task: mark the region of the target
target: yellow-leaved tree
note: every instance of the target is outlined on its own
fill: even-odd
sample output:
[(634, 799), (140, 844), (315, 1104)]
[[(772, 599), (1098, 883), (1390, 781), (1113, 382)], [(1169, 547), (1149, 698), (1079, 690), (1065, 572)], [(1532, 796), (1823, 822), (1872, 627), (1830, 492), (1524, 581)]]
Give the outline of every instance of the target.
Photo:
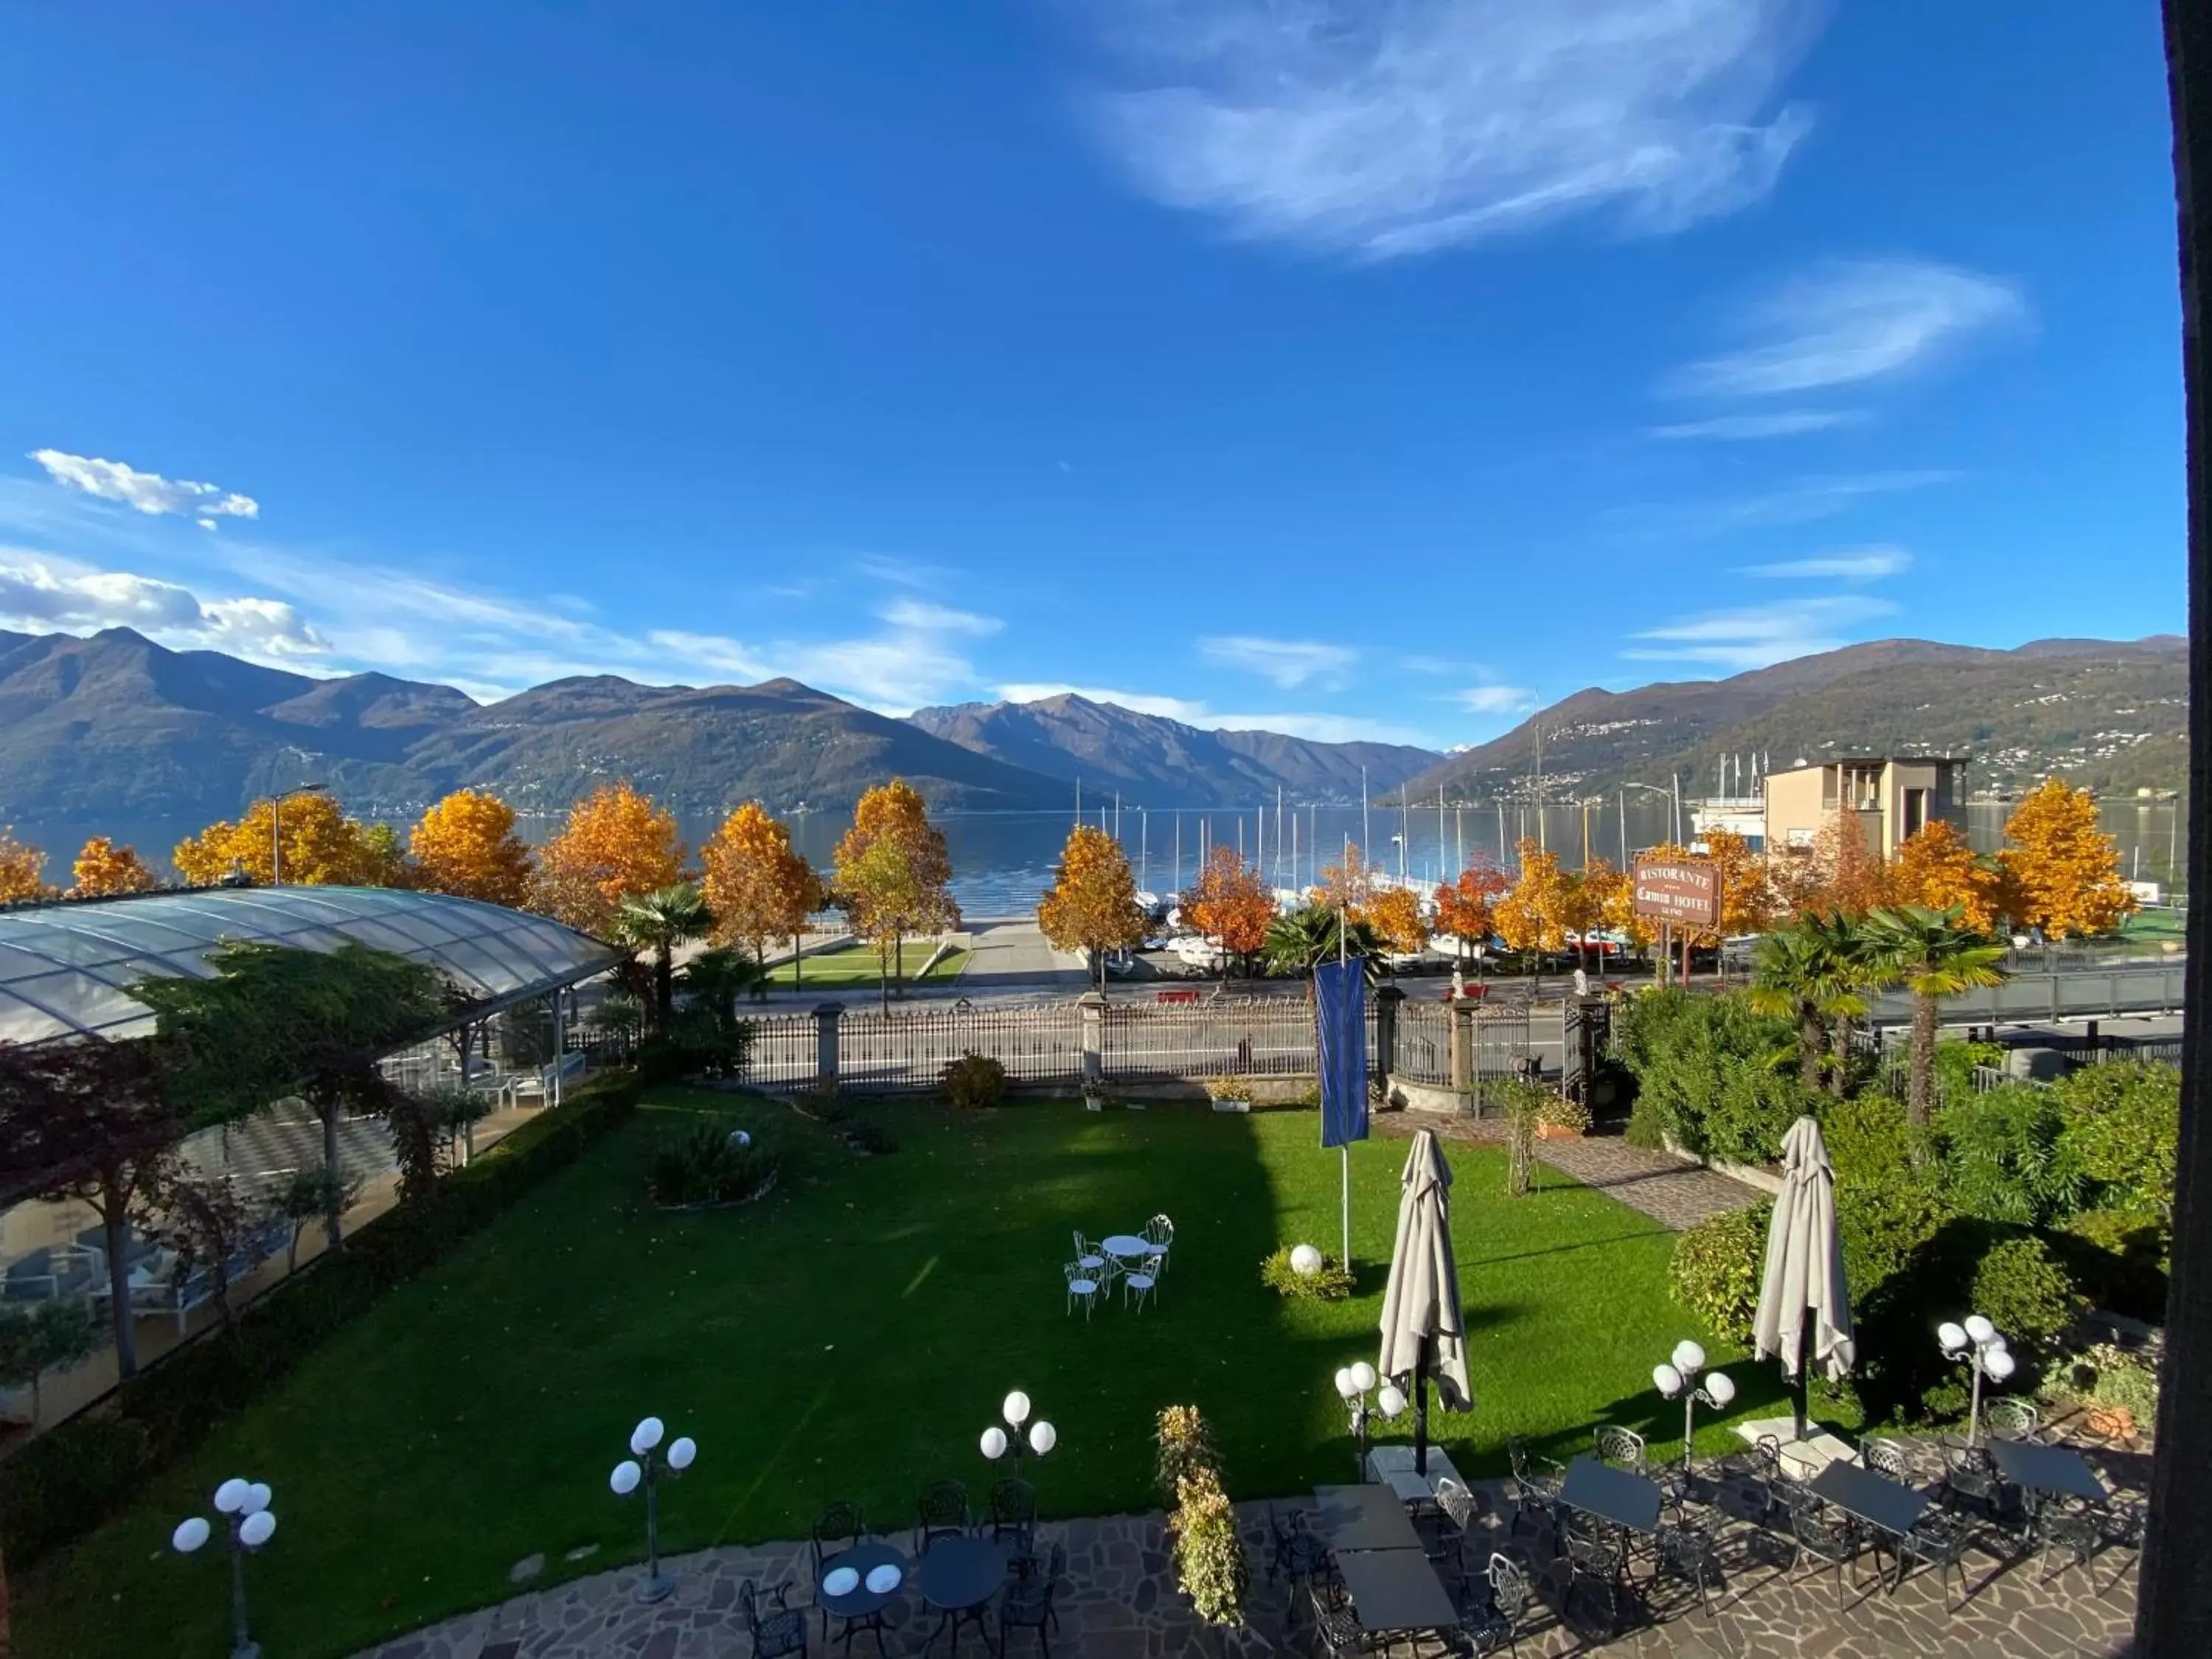
[(1365, 904), (1363, 916), (1380, 942), (1394, 952), (1411, 954), (1422, 951), (1427, 945), (1430, 930), (1417, 895), (1408, 888), (1383, 887), (1374, 890)]
[(611, 933), (623, 899), (641, 897), (673, 885), (681, 879), (684, 848), (674, 817), (626, 781), (602, 785), (572, 807), (563, 830), (541, 848), (531, 895), (532, 907), (581, 931), (605, 937)]
[(757, 803), (747, 802), (733, 811), (700, 849), (703, 890), (715, 917), (714, 939), (719, 945), (743, 944), (763, 963), (767, 940), (795, 939), (805, 928), (806, 919), (823, 903), (823, 885), (811, 865), (792, 848), (789, 829)]
[[(387, 826), (368, 826), (345, 815), (338, 801), (325, 793), (293, 794), (279, 803), (266, 799), (255, 802), (239, 820), (217, 822), (178, 844), (172, 860), (185, 881), (194, 885), (211, 885), (237, 869), (258, 883), (268, 884), (280, 873), (284, 884), (369, 885), (391, 884), (398, 875), (395, 840)], [(281, 872), (276, 871), (272, 830), (281, 836)]]
[(44, 853), (15, 839), (10, 828), (0, 827), (0, 903), (14, 902), (40, 897), (46, 890), (40, 879), (44, 864)]
[(88, 838), (73, 862), (73, 884), (66, 896), (76, 898), (109, 896), (150, 890), (159, 884), (156, 877), (130, 845), (117, 846), (108, 836), (97, 836)]
[(410, 833), (409, 848), (415, 862), (415, 884), (425, 890), (518, 908), (527, 902), (535, 865), (530, 848), (515, 831), (516, 814), (505, 802), (489, 793), (465, 788), (451, 793), (428, 808)]
[(1462, 871), (1454, 883), (1438, 884), (1434, 894), (1436, 933), (1452, 937), (1456, 942), (1456, 953), (1463, 960), (1468, 944), (1485, 944), (1495, 931), (1494, 903), (1510, 889), (1511, 883), (1503, 872), (1486, 864), (1477, 863)]
[(1886, 867), (1867, 844), (1859, 811), (1840, 804), (1816, 834), (1810, 860), (1810, 891), (1801, 894), (1795, 908), (1802, 913), (1857, 919), (1892, 901)]
[(1100, 988), (1103, 988), (1106, 953), (1139, 945), (1145, 933), (1146, 916), (1136, 901), (1136, 882), (1121, 844), (1100, 828), (1078, 825), (1068, 836), (1052, 888), (1043, 895), (1036, 912), (1040, 928), (1053, 945), (1064, 951), (1085, 954), (1094, 964)]
[(1509, 948), (1517, 952), (1556, 951), (1564, 949), (1572, 905), (1566, 878), (1555, 854), (1540, 847), (1535, 839), (1524, 837), (1517, 844), (1519, 872), (1510, 889), (1492, 907), (1497, 933)]
[(2005, 825), (2009, 845), (1998, 855), (2008, 878), (2008, 906), (2017, 922), (2053, 939), (2110, 931), (2135, 909), (2136, 902), (2122, 877), (2116, 839), (2098, 830), (2095, 800), (2087, 790), (2072, 788), (2051, 777), (2025, 798)]
[(1902, 843), (1889, 876), (1894, 902), (1941, 912), (1958, 908), (1963, 926), (1975, 933), (1989, 934), (1996, 929), (2004, 883), (1999, 871), (1974, 852), (1948, 821), (1935, 819)]
[(1633, 882), (1631, 872), (1617, 869), (1602, 857), (1594, 859), (1578, 875), (1582, 914), (1586, 917), (1585, 930), (1623, 934), (1631, 948), (1642, 949), (1652, 936), (1645, 920), (1632, 914)]
[(1180, 899), (1182, 921), (1223, 947), (1223, 977), (1227, 978), (1229, 957), (1248, 958), (1265, 947), (1269, 928), (1276, 915), (1274, 899), (1266, 881), (1229, 844), (1214, 842), (1194, 884)]
[(1367, 920), (1369, 905), (1376, 892), (1364, 850), (1355, 842), (1347, 842), (1340, 861), (1322, 866), (1317, 874), (1317, 884), (1310, 896), (1314, 903), (1324, 908), (1342, 911), (1349, 921)]
[(835, 856), (835, 900), (846, 910), (855, 933), (875, 945), (882, 965), (883, 1005), (887, 1010), (891, 984), (901, 970), (899, 950), (906, 934), (957, 928), (960, 912), (949, 890), (951, 871), (944, 834), (929, 822), (925, 798), (902, 779), (866, 791), (856, 805), (854, 824), (841, 840)]

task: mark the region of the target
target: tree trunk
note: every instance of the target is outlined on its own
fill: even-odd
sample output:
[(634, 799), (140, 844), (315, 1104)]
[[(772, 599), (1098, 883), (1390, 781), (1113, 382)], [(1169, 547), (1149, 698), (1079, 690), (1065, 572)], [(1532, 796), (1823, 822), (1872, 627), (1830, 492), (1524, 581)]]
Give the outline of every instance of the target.
[(339, 1103), (335, 1097), (326, 1095), (319, 1104), (323, 1133), (325, 1167), (327, 1182), (325, 1215), (327, 1246), (333, 1253), (342, 1247), (342, 1225), (343, 1184), (339, 1164), (338, 1131)]
[[(1908, 1119), (1916, 1127), (1925, 1128), (1930, 1121), (1934, 1060), (1938, 1027), (1939, 1005), (1935, 996), (1916, 995), (1908, 1102)], [(1916, 1146), (1915, 1155), (1919, 1157), (1919, 1148)]]
[(128, 1197), (119, 1170), (105, 1173), (96, 1206), (101, 1216), (107, 1257), (111, 1303), (119, 1378), (127, 1380), (137, 1373), (137, 1364), (135, 1340), (135, 1319), (131, 1303), (128, 1260)]
[(1832, 1096), (1839, 1100), (1847, 1091), (1850, 1068), (1850, 1038), (1852, 1027), (1848, 1016), (1838, 1019), (1830, 1033), (1829, 1087)]
[(1808, 1091), (1819, 1089), (1826, 1033), (1817, 1011), (1810, 1002), (1800, 1001), (1800, 1083)]
[(654, 972), (654, 989), (657, 1031), (665, 1034), (672, 1014), (672, 943), (664, 942), (655, 945)]
[[(792, 935), (793, 961), (794, 974), (794, 992), (802, 985), (803, 971), (803, 954), (801, 944), (802, 934), (795, 933)], [(763, 985), (764, 996), (768, 981), (763, 978)]]

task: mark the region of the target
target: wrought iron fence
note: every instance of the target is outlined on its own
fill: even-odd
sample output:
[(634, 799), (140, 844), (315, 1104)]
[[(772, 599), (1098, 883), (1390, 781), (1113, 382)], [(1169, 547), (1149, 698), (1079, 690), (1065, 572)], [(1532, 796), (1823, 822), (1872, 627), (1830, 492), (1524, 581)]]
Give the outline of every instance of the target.
[(847, 1013), (837, 1022), (839, 1085), (865, 1091), (920, 1091), (935, 1087), (946, 1064), (969, 1052), (990, 1055), (1004, 1064), (1010, 1079), (1022, 1083), (1074, 1081), (1082, 1076), (1082, 1052), (1079, 1011), (1073, 1002), (1030, 1008), (981, 1009), (959, 1006), (890, 1013)]
[(817, 1023), (811, 1014), (787, 1014), (750, 1018), (746, 1022), (753, 1031), (744, 1080), (759, 1086), (771, 1088), (802, 1085), (813, 1082), (817, 1075), (819, 1048)]
[[(1213, 999), (1190, 1005), (1113, 1004), (1103, 1011), (1101, 1059), (1103, 1075), (1109, 1080), (1173, 1079), (1214, 1075), (1291, 1076), (1313, 1073), (1316, 1070), (1314, 1013), (1304, 1000), (1278, 998)], [(1370, 1008), (1369, 1052), (1373, 1053), (1374, 1016)]]
[(1443, 1002), (1408, 1001), (1399, 1005), (1394, 1069), (1397, 1074), (1414, 1081), (1448, 1087), (1452, 1082), (1450, 1059), (1450, 1006)]

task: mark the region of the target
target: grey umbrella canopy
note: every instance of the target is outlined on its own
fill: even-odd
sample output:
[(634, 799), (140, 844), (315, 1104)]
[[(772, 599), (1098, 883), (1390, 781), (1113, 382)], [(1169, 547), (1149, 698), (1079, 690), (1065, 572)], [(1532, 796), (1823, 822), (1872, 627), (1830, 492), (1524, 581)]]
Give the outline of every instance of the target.
[(1754, 1352), (1758, 1358), (1779, 1358), (1784, 1374), (1799, 1378), (1796, 1413), (1799, 1438), (1805, 1434), (1804, 1384), (1811, 1364), (1821, 1364), (1832, 1382), (1850, 1371), (1856, 1358), (1849, 1297), (1836, 1221), (1833, 1172), (1816, 1120), (1807, 1115), (1792, 1124), (1783, 1142), (1783, 1188), (1775, 1203), (1765, 1253), (1761, 1291), (1754, 1322)]
[(1401, 1201), (1380, 1327), (1382, 1340), (1378, 1370), (1384, 1376), (1413, 1376), (1418, 1452), (1425, 1462), (1425, 1404), (1422, 1384), (1431, 1376), (1437, 1382), (1439, 1400), (1447, 1410), (1465, 1411), (1472, 1407), (1463, 1319), (1449, 1227), (1449, 1191), (1453, 1177), (1432, 1132), (1424, 1129), (1415, 1134), (1401, 1177)]

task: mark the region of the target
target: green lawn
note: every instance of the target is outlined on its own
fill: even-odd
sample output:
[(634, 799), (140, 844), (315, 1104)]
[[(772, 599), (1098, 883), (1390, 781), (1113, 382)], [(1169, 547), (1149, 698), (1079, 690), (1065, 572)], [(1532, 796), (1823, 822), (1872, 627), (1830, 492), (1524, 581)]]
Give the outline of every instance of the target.
[[(882, 969), (874, 947), (865, 945), (848, 945), (805, 957), (794, 980), (794, 964), (786, 962), (770, 969), (771, 982), (778, 986), (805, 985), (828, 988), (878, 984)], [(927, 940), (902, 942), (900, 953), (901, 972), (910, 983), (928, 962), (936, 946)], [(925, 983), (936, 984), (956, 978), (971, 953), (959, 949), (947, 955), (927, 975)]]
[[(975, 1445), (1008, 1387), (1024, 1386), (1060, 1431), (1060, 1449), (1036, 1474), (1047, 1511), (1077, 1515), (1151, 1507), (1152, 1419), (1168, 1402), (1196, 1401), (1214, 1422), (1235, 1497), (1288, 1494), (1351, 1474), (1352, 1456), (1329, 1376), (1361, 1354), (1371, 1358), (1404, 1143), (1375, 1140), (1352, 1151), (1358, 1297), (1343, 1304), (1285, 1304), (1257, 1281), (1259, 1260), (1279, 1242), (1337, 1240), (1338, 1157), (1317, 1149), (1315, 1114), (1216, 1115), (1197, 1107), (1089, 1115), (1075, 1105), (1024, 1105), (962, 1118), (926, 1103), (874, 1109), (902, 1146), (884, 1158), (851, 1155), (779, 1103), (674, 1090), (458, 1253), (307, 1358), (271, 1399), (224, 1425), (134, 1509), (18, 1584), (21, 1650), (82, 1659), (224, 1651), (226, 1590), (219, 1561), (170, 1555), (167, 1533), (233, 1473), (271, 1482), (280, 1530), (249, 1572), (258, 1633), (272, 1654), (331, 1656), (511, 1593), (509, 1565), (543, 1551), (553, 1573), (598, 1571), (641, 1551), (642, 1512), (605, 1486), (635, 1419), (653, 1412), (700, 1443), (696, 1470), (663, 1493), (664, 1542), (672, 1548), (799, 1535), (823, 1500), (849, 1496), (884, 1530), (902, 1528), (926, 1480), (953, 1474), (981, 1497), (993, 1476)], [(1528, 1434), (1565, 1456), (1603, 1419), (1650, 1429), (1657, 1453), (1680, 1415), (1652, 1392), (1648, 1372), (1692, 1326), (1665, 1294), (1670, 1237), (1650, 1219), (1551, 1174), (1530, 1197), (1507, 1200), (1498, 1153), (1457, 1151), (1455, 1220), (1479, 1405), (1468, 1417), (1436, 1419), (1463, 1470), (1499, 1472), (1507, 1434)], [(739, 1211), (666, 1217), (643, 1206), (641, 1170), (649, 1148), (696, 1110), (721, 1114), (787, 1150), (786, 1177), (769, 1198)], [(1175, 1217), (1177, 1243), (1158, 1310), (1064, 1317), (1060, 1269), (1074, 1226), (1096, 1235), (1138, 1226), (1156, 1210)], [(1743, 1413), (1771, 1411), (1780, 1392), (1771, 1367), (1737, 1366)], [(563, 1551), (595, 1541), (597, 1555), (566, 1568)]]

